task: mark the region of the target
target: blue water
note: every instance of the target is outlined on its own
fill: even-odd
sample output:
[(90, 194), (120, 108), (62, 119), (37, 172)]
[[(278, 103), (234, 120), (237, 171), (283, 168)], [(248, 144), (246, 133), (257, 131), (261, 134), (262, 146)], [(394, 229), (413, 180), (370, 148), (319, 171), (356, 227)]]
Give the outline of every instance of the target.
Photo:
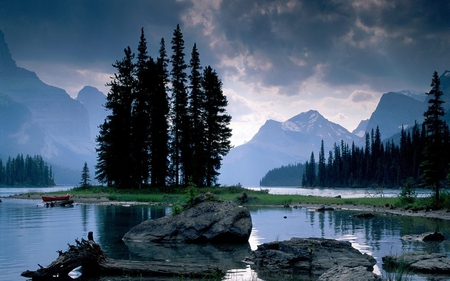
[[(57, 258), (57, 250), (67, 250), (67, 243), (74, 244), (75, 239), (86, 238), (89, 231), (94, 231), (94, 238), (102, 247), (109, 257), (118, 259), (180, 261), (187, 262), (210, 263), (221, 266), (228, 271), (227, 280), (260, 280), (250, 266), (241, 262), (245, 257), (251, 255), (251, 250), (255, 250), (260, 243), (287, 240), (293, 237), (323, 237), (350, 241), (354, 247), (375, 257), (378, 262), (374, 272), (384, 276), (388, 274), (382, 270), (381, 256), (409, 251), (428, 251), (450, 253), (450, 244), (447, 240), (439, 244), (428, 244), (416, 242), (404, 242), (400, 236), (438, 230), (445, 234), (450, 233), (450, 221), (386, 215), (378, 214), (373, 220), (360, 220), (351, 218), (352, 211), (316, 212), (307, 209), (254, 207), (249, 208), (254, 226), (248, 245), (230, 249), (207, 245), (178, 248), (156, 245), (150, 246), (140, 243), (123, 244), (121, 237), (130, 229), (142, 221), (160, 217), (171, 213), (171, 208), (164, 206), (150, 206), (86, 205), (76, 204), (72, 207), (63, 207), (45, 208), (40, 200), (25, 200), (2, 198), (0, 205), (0, 280), (27, 280), (19, 275), (26, 270), (38, 270), (38, 263), (46, 266)], [(413, 275), (410, 280), (428, 280)], [(8, 192), (4, 189), (0, 188), (3, 195)]]

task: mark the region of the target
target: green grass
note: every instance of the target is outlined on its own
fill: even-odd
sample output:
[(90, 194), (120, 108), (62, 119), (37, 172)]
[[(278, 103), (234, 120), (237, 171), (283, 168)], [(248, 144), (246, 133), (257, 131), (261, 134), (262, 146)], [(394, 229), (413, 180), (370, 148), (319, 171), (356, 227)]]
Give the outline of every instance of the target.
[[(216, 195), (223, 200), (240, 202), (237, 198), (245, 192), (250, 199), (245, 205), (284, 205), (307, 204), (317, 204), (362, 205), (380, 207), (399, 206), (399, 198), (366, 197), (368, 198), (337, 198), (313, 196), (293, 195), (279, 195), (269, 194), (267, 189), (255, 190), (250, 190), (240, 186), (227, 186), (221, 187), (196, 188), (198, 193), (203, 193), (210, 192)], [(94, 186), (85, 189), (79, 188), (75, 188), (68, 191), (51, 192), (55, 194), (64, 194), (68, 192), (75, 197), (89, 197), (98, 198), (105, 197), (112, 201), (139, 202), (155, 202), (173, 204), (187, 201), (186, 188), (175, 188), (165, 192), (159, 189), (150, 188), (138, 190), (132, 189), (116, 189), (108, 187), (98, 186)]]

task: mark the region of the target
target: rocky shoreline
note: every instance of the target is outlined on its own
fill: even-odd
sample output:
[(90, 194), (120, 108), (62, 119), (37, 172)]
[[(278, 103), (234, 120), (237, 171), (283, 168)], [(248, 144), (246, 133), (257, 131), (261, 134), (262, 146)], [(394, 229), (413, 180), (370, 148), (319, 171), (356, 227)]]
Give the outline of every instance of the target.
[[(450, 220), (450, 211), (446, 209), (436, 210), (420, 210), (418, 211), (406, 210), (402, 208), (386, 207), (378, 207), (363, 205), (334, 204), (328, 204), (324, 207), (329, 208), (335, 210), (339, 210), (360, 211), (370, 213), (381, 213), (393, 215), (405, 216), (420, 217), (437, 219)], [(302, 203), (304, 204), (296, 204), (289, 207), (297, 208), (302, 207), (316, 210), (323, 207), (325, 205)]]

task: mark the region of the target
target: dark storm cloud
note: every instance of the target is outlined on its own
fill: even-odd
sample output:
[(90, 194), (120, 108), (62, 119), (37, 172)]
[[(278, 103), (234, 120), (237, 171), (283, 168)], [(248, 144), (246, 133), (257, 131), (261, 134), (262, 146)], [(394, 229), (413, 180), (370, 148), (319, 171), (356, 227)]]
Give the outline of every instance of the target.
[(120, 1), (116, 0), (100, 1), (85, 0), (81, 1), (63, 1), (45, 0), (41, 1), (17, 0), (13, 1), (3, 1), (0, 10), (0, 28), (6, 35), (8, 43), (14, 50), (14, 56), (21, 60), (38, 60), (57, 61), (61, 63), (75, 63), (88, 65), (98, 62), (110, 61), (109, 65), (123, 56), (123, 49), (130, 45), (134, 50), (138, 43), (141, 27), (144, 27), (149, 44), (157, 53), (159, 40), (163, 37), (170, 37), (176, 25), (180, 20), (180, 14), (186, 8), (186, 4), (169, 1)]
[(239, 42), (247, 48), (251, 55), (265, 54), (273, 67), (269, 72), (254, 71), (249, 65), (248, 74), (262, 80), (269, 85), (286, 86), (297, 81), (301, 81), (311, 76), (314, 72), (314, 68), (318, 62), (326, 61), (331, 52), (333, 43), (339, 35), (348, 31), (348, 27), (354, 17), (351, 12), (343, 5), (330, 2), (310, 1), (301, 2), (297, 1), (261, 1), (223, 1), (218, 19), (222, 23), (222, 28), (229, 40)]
[[(185, 53), (188, 60), (194, 42), (198, 43), (202, 64), (211, 65), (221, 73), (236, 73), (242, 81), (263, 86), (275, 86), (280, 88), (279, 93), (287, 95), (298, 94), (301, 83), (315, 75), (324, 83), (332, 87), (351, 85), (367, 85), (376, 91), (427, 88), (433, 71), (442, 72), (450, 67), (450, 1), (406, 0), (395, 1), (375, 0), (330, 0), (326, 1), (292, 0), (250, 0), (196, 1), (99, 0), (61, 1), (51, 0), (16, 0), (3, 2), (0, 6), (0, 26), (16, 61), (44, 61), (65, 64), (75, 64), (81, 67), (111, 67), (112, 63), (123, 56), (123, 48), (130, 45), (135, 51), (139, 39), (140, 28), (144, 27), (149, 46), (149, 53), (156, 55), (161, 37), (166, 38), (166, 47), (170, 53), (170, 40), (176, 24), (180, 23), (185, 37)], [(201, 23), (187, 23), (191, 12), (211, 23), (213, 35), (205, 33)], [(225, 56), (228, 60), (241, 59), (238, 66), (221, 63)], [(210, 40), (221, 38), (215, 46)]]
[[(273, 67), (270, 71), (262, 71), (249, 65), (246, 73), (256, 80), (260, 80), (268, 86), (294, 84), (312, 75), (316, 66), (323, 66), (322, 80), (332, 86), (365, 83), (377, 90), (399, 90), (395, 87), (423, 87), (423, 81), (428, 81), (434, 70), (442, 71), (449, 67), (450, 55), (449, 49), (450, 45), (450, 2), (446, 1), (285, 1), (264, 1), (258, 0), (240, 1), (222, 1), (217, 21), (221, 23), (221, 28), (229, 40), (238, 42), (247, 48), (250, 55), (264, 54)], [(291, 58), (295, 58), (304, 63), (299, 65)]]

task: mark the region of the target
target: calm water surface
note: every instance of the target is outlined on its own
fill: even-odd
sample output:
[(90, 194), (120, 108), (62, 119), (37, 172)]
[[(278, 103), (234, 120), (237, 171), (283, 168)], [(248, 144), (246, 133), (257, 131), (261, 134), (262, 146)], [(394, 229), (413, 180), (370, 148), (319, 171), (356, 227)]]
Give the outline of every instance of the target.
[[(268, 190), (270, 194), (292, 194), (297, 195), (316, 196), (331, 197), (340, 196), (343, 198), (350, 198), (373, 197), (398, 197), (401, 191), (400, 187), (399, 189), (368, 188), (312, 188), (290, 187), (246, 187), (253, 190), (262, 190), (260, 189)], [(428, 189), (417, 189), (416, 192), (417, 197), (425, 197), (430, 195), (432, 191)]]
[[(153, 206), (75, 205), (71, 207), (63, 207), (45, 208), (40, 200), (23, 200), (4, 198), (0, 204), (0, 280), (27, 280), (19, 275), (26, 270), (38, 270), (38, 263), (46, 266), (57, 258), (57, 250), (67, 250), (67, 243), (74, 244), (76, 239), (86, 238), (89, 231), (94, 231), (94, 238), (102, 247), (109, 257), (119, 259), (174, 261), (207, 263), (221, 266), (228, 271), (227, 280), (256, 280), (257, 274), (247, 265), (240, 262), (262, 243), (285, 240), (295, 237), (322, 237), (350, 241), (354, 247), (375, 257), (378, 262), (375, 272), (387, 276), (381, 265), (381, 259), (383, 255), (413, 251), (428, 251), (450, 253), (450, 244), (447, 240), (439, 244), (430, 244), (402, 241), (400, 236), (438, 230), (445, 234), (450, 233), (450, 221), (394, 216), (378, 214), (373, 220), (352, 219), (350, 215), (356, 213), (351, 211), (317, 212), (306, 209), (276, 208), (249, 208), (252, 217), (254, 228), (248, 244), (239, 247), (206, 245), (183, 247), (167, 247), (163, 245), (148, 246), (141, 243), (123, 243), (120, 238), (131, 228), (144, 220), (156, 218), (169, 214), (172, 209), (162, 206)], [(409, 280), (433, 280), (415, 276)], [(6, 189), (0, 188), (0, 194), (7, 194)]]

